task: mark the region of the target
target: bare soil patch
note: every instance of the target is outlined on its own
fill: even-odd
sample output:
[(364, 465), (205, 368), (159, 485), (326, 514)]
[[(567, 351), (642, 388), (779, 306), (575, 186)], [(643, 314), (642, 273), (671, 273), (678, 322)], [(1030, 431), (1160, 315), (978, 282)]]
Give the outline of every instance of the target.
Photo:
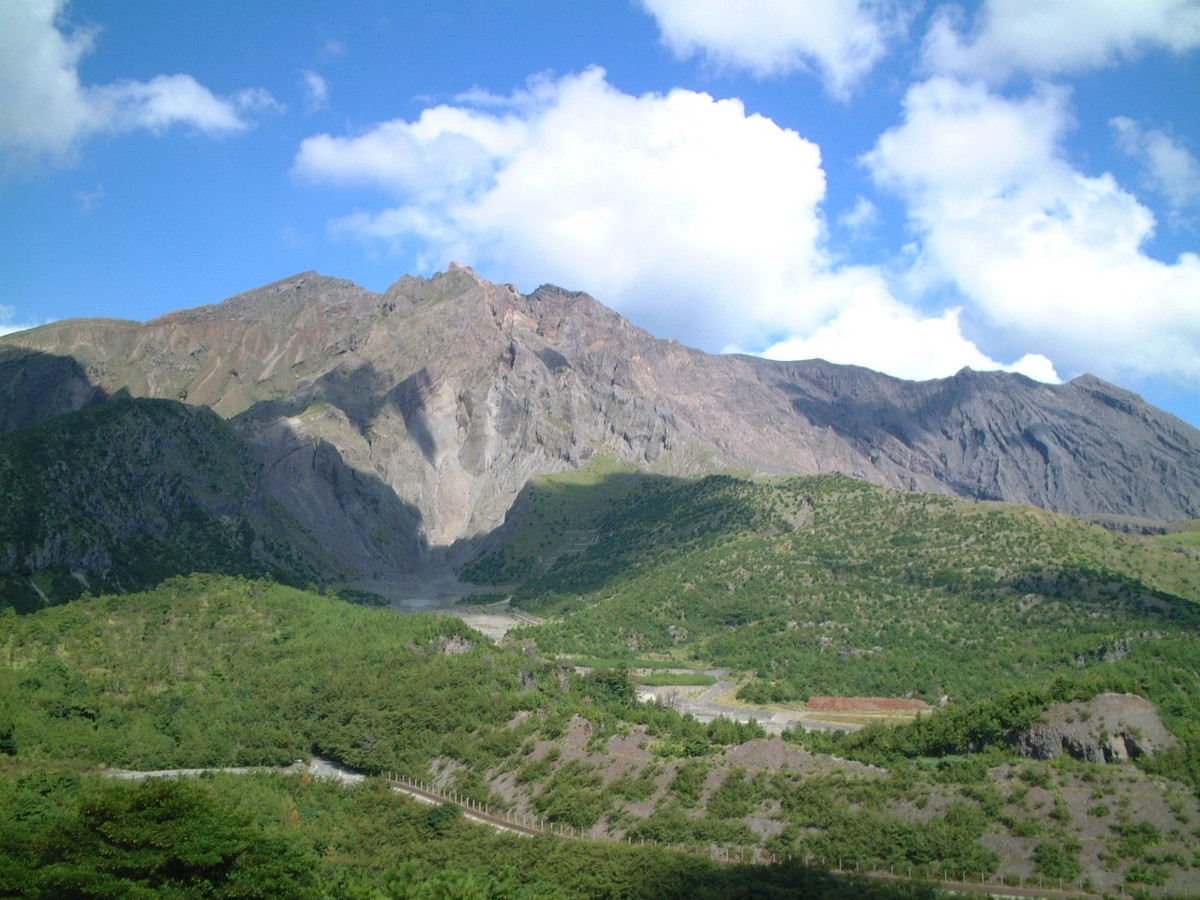
[(806, 709), (821, 711), (926, 711), (931, 709), (930, 705), (924, 701), (915, 699), (876, 697), (861, 697), (813, 696), (805, 703)]

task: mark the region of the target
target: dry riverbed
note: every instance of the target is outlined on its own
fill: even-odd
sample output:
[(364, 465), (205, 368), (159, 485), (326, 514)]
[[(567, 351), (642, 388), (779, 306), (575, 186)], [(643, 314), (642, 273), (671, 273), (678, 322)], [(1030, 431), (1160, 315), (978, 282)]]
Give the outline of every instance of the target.
[(510, 630), (521, 625), (534, 624), (539, 620), (508, 608), (507, 604), (494, 604), (486, 606), (459, 605), (462, 599), (479, 590), (477, 586), (459, 581), (452, 573), (434, 572), (381, 581), (367, 581), (356, 583), (352, 587), (377, 594), (388, 601), (390, 608), (406, 613), (433, 612), (456, 616), (494, 641), (500, 640)]

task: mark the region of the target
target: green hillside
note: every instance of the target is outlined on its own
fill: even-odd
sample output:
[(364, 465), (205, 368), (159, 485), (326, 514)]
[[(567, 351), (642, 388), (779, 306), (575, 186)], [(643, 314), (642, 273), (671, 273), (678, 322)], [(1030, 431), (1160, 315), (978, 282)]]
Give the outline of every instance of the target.
[(0, 649), (0, 689), (21, 758), (45, 761), (75, 759), (93, 764), (145, 769), (287, 763), (316, 751), (370, 771), (397, 770), (424, 777), (430, 759), (442, 754), (472, 762), (490, 762), (498, 756), (488, 737), (522, 709), (536, 709), (562, 696), (553, 677), (539, 677), (520, 655), (495, 651), (460, 621), (450, 617), (404, 616), (274, 584), (213, 576), (168, 579), (154, 591), (130, 595), (109, 595), (24, 616), (4, 616), (4, 644)]
[[(759, 481), (728, 476), (686, 480), (636, 474), (600, 459), (588, 469), (532, 483), (495, 545), (464, 574), (546, 621), (493, 643), (452, 616), (401, 615), (267, 580), (212, 574), (170, 577), (151, 590), (90, 596), (18, 615), (15, 603), (0, 612), (0, 896), (94, 896), (563, 897), (933, 897), (919, 879), (972, 878), (1178, 895), (1195, 889), (1200, 815), (1200, 578), (1190, 530), (1140, 538), (1033, 509), (889, 491), (840, 476)], [(263, 538), (232, 546), (224, 538), (254, 486), (218, 421), (175, 404), (114, 404), (76, 437), (74, 416), (8, 436), (7, 477), (31, 518), (6, 521), (2, 548), (30, 532), (45, 546), (121, 548), (173, 521), (181, 531), (146, 550), (154, 564), (260, 572)], [(638, 703), (627, 664), (732, 668), (744, 702), (786, 703), (818, 694), (917, 696), (949, 706), (908, 725), (768, 740), (759, 725), (699, 721), (662, 705)], [(1087, 700), (1107, 689), (1150, 697), (1180, 742), (1137, 766), (1020, 759), (1008, 740), (1058, 702)], [(447, 806), (416, 806), (376, 780), (349, 790), (292, 775), (210, 776), (176, 786), (115, 784), (95, 774), (108, 767), (286, 766), (316, 753), (370, 773), (399, 772), (476, 801), (573, 828), (593, 841), (494, 836)], [(722, 866), (707, 858), (714, 847), (727, 854), (772, 853), (792, 861), (776, 866)], [(150, 460), (192, 439), (189, 478)], [(854, 882), (821, 871), (861, 867), (918, 880)], [(128, 568), (115, 585), (156, 576), (149, 562), (122, 548)], [(115, 524), (120, 503), (145, 530), (122, 533)], [(604, 658), (581, 673), (555, 656)], [(667, 687), (698, 679), (661, 673)]]
[[(425, 806), (398, 796), (377, 779), (352, 790), (299, 775), (212, 775), (186, 782), (121, 783), (88, 774), (109, 766), (141, 768), (287, 764), (316, 752), (370, 771), (395, 770), (424, 779), (444, 770), (447, 790), (508, 807), (487, 781), (516, 770), (541, 815), (568, 823), (598, 801), (610, 806), (620, 796), (644, 796), (632, 776), (607, 795), (579, 763), (559, 765), (557, 752), (532, 760), (530, 751), (562, 739), (567, 720), (586, 712), (599, 735), (620, 739), (643, 714), (619, 700), (600, 705), (602, 679), (580, 679), (553, 665), (493, 645), (452, 617), (404, 616), (266, 582), (211, 576), (170, 579), (150, 593), (104, 596), (21, 615), (0, 612), (0, 893), (5, 896), (424, 897), (870, 897), (884, 899), (932, 896), (927, 888), (835, 878), (804, 865), (718, 866), (703, 856), (654, 846), (502, 836), (466, 822), (456, 806)], [(663, 733), (698, 728), (672, 712), (647, 710)], [(723, 817), (748, 811), (721, 812), (706, 833), (751, 834)], [(671, 835), (670, 843), (705, 844), (701, 831)]]
[[(686, 480), (613, 476), (621, 500), (606, 499), (603, 487), (569, 488), (550, 479), (535, 493), (508, 545), (474, 561), (463, 577), (510, 589), (513, 605), (550, 621), (519, 632), (546, 652), (614, 658), (650, 655), (739, 670), (751, 676), (741, 695), (751, 701), (798, 701), (817, 694), (917, 696), (935, 703), (946, 694), (965, 702), (1063, 674), (1114, 673), (1155, 680), (1153, 688), (1170, 716), (1200, 718), (1196, 625), (1200, 623), (1200, 563), (1161, 539), (1133, 537), (1036, 509), (885, 490), (840, 475), (755, 481), (723, 476)], [(566, 550), (537, 557), (522, 549), (584, 491), (602, 499), (601, 510)]]
[(706, 858), (651, 845), (605, 844), (500, 834), (466, 821), (455, 806), (428, 806), (393, 793), (383, 781), (372, 780), (355, 789), (293, 775), (218, 776), (187, 782), (118, 783), (54, 772), (0, 780), (0, 894), (6, 897), (249, 898), (300, 900), (621, 900), (727, 900), (733, 898), (808, 900), (933, 900), (944, 895), (926, 886), (835, 875), (796, 863), (771, 867), (719, 864)]
[[(867, 730), (832, 747), (841, 758), (812, 754), (724, 719), (705, 725), (665, 707), (635, 703), (628, 674), (617, 668), (582, 674), (540, 657), (525, 643), (494, 645), (454, 617), (398, 614), (264, 581), (198, 574), (168, 580), (151, 592), (91, 598), (26, 614), (0, 612), (0, 894), (25, 897), (80, 896), (144, 896), (513, 897), (933, 897), (922, 884), (830, 878), (824, 868), (913, 873), (916, 878), (1011, 878), (1028, 885), (1048, 876), (1108, 885), (1190, 885), (1200, 805), (1184, 785), (1125, 766), (1020, 760), (1003, 747), (948, 747), (947, 734), (973, 733), (996, 718), (988, 705), (962, 704), (923, 720), (916, 732)], [(398, 771), (478, 801), (572, 827), (594, 840), (500, 837), (467, 822), (450, 806), (415, 806), (375, 780), (353, 789), (321, 785), (302, 775), (208, 776), (176, 786), (115, 784), (94, 775), (102, 769), (287, 764), (315, 753), (373, 772)], [(759, 849), (792, 860), (776, 866), (715, 866), (707, 855), (715, 847), (734, 858)], [(1167, 778), (1184, 778), (1198, 757), (1193, 746), (1148, 764)], [(1000, 705), (1025, 714), (1071, 692)], [(847, 761), (850, 754), (887, 762), (887, 770)]]

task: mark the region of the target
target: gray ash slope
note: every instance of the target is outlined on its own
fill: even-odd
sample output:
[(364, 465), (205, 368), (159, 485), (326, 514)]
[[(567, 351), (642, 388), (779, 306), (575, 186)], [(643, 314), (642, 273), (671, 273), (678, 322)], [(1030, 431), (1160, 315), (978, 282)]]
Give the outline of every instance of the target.
[(1076, 515), (1128, 516), (1168, 522), (1200, 517), (1200, 432), (1130, 393), (1089, 376), (1051, 387), (1014, 374), (963, 371), (947, 379), (912, 383), (857, 367), (707, 354), (646, 333), (587, 295), (544, 285), (528, 296), (457, 266), (430, 279), (404, 277), (381, 296), (343, 280), (305, 273), (207, 307), (177, 312), (146, 323), (75, 319), (0, 338), (0, 431), (119, 395), (161, 397), (210, 407), (230, 421), (255, 458), (264, 490), (363, 578), (413, 570), (434, 549), (495, 530), (529, 478), (574, 467), (605, 451), (648, 470), (687, 476), (720, 470), (807, 474), (836, 471), (892, 487), (1031, 504)]

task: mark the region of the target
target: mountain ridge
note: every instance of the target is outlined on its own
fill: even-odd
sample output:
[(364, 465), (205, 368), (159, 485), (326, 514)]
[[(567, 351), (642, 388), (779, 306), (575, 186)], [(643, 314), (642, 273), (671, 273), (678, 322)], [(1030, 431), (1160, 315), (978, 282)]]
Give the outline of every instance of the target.
[[(487, 281), (465, 266), (429, 277), (404, 276), (380, 295), (342, 279), (306, 272), (195, 309), (175, 311), (145, 323), (92, 319), (56, 323), (0, 339), (0, 432), (118, 396), (166, 398), (209, 407), (228, 420), (250, 449), (266, 488), (310, 533), (334, 543), (364, 578), (409, 570), (459, 542), (475, 541), (498, 527), (525, 484), (537, 476), (580, 466), (598, 452), (651, 471), (686, 476), (724, 470), (766, 474), (840, 472), (882, 485), (963, 497), (1022, 502), (1076, 515), (1134, 516), (1168, 522), (1200, 517), (1200, 432), (1129, 392), (1087, 375), (1063, 385), (1045, 385), (1011, 373), (963, 371), (944, 379), (912, 383), (866, 369), (816, 360), (781, 362), (743, 355), (713, 355), (650, 335), (585, 293), (544, 284), (529, 294)], [(373, 522), (367, 529), (353, 523), (360, 514)]]

